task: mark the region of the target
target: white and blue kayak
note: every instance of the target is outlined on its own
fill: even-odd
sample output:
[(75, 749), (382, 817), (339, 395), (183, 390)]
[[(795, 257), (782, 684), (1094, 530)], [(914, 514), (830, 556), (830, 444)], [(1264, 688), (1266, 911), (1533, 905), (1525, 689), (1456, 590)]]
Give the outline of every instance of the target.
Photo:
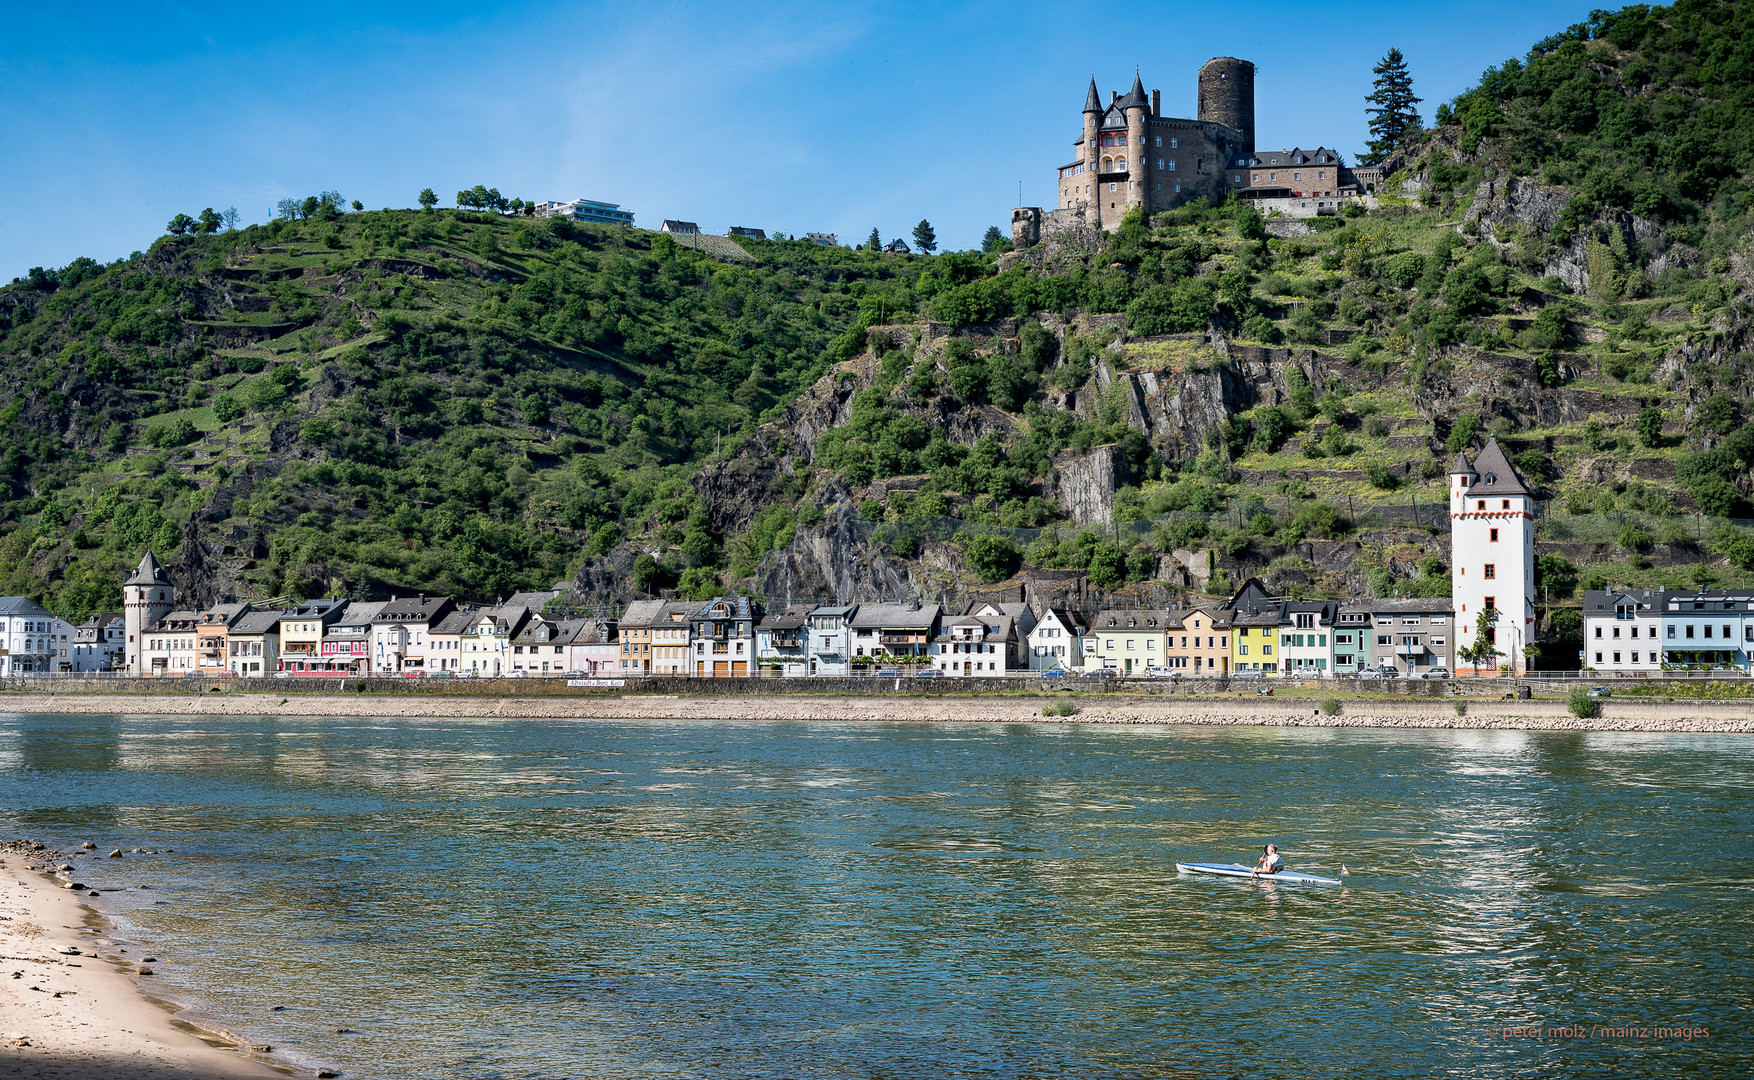
[(1246, 878), (1254, 877), (1258, 880), (1269, 881), (1281, 881), (1327, 885), (1340, 885), (1344, 883), (1339, 879), (1288, 871), (1282, 871), (1269, 875), (1255, 875), (1251, 867), (1238, 864), (1213, 864), (1176, 862), (1177, 872), (1207, 874)]

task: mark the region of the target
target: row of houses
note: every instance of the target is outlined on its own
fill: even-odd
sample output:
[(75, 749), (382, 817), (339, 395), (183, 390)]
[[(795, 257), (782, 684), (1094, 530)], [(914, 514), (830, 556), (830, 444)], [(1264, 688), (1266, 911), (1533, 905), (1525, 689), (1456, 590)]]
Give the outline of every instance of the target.
[[(987, 678), (1058, 669), (1073, 675), (1103, 668), (1118, 675), (1248, 676), (1320, 678), (1373, 671), (1418, 676), (1455, 670), (1454, 614), (1447, 600), (1298, 601), (1274, 596), (1253, 578), (1225, 603), (1179, 609), (1118, 609), (1084, 613), (1023, 603), (976, 601), (957, 610), (921, 603), (786, 604), (768, 608), (747, 597), (634, 602), (618, 618), (568, 617), (546, 611), (559, 591), (523, 592), (488, 607), (420, 594), (377, 601), (317, 599), (281, 608), (234, 602), (179, 608), (169, 578), (149, 552), (124, 585), (126, 612), (101, 613), (74, 627), (25, 598), (0, 598), (0, 674), (115, 672), (164, 677), (506, 676), (511, 674), (628, 677), (835, 676), (876, 670)], [(1657, 637), (1648, 599), (1593, 594), (1615, 624), (1596, 636), (1615, 641)], [(1676, 641), (1730, 644), (1731, 630), (1676, 628)], [(1753, 592), (1739, 602), (1748, 620), (1736, 622), (1735, 639), (1754, 641)]]
[(1754, 670), (1754, 590), (1603, 590), (1586, 591), (1581, 616), (1584, 634), (1582, 667), (1602, 673), (1639, 674), (1669, 670)]

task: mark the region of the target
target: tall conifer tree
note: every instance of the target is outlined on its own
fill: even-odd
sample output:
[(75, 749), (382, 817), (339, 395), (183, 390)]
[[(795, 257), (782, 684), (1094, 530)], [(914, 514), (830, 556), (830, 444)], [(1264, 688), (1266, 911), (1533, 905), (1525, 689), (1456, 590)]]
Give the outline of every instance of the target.
[(1412, 93), (1412, 81), (1404, 56), (1398, 48), (1391, 48), (1382, 60), (1373, 67), (1374, 81), (1372, 94), (1366, 97), (1370, 136), (1367, 153), (1360, 161), (1366, 165), (1379, 165), (1421, 128), (1421, 119), (1416, 106), (1423, 100)]

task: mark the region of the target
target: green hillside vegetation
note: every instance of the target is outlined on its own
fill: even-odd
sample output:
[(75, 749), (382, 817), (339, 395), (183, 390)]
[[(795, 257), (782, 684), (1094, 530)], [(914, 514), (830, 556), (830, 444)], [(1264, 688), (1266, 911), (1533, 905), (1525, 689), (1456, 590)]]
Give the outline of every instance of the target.
[[(1023, 566), (1082, 570), (1102, 590), (1153, 579), (1174, 549), (1209, 550), (1215, 588), (1260, 571), (1294, 592), (1443, 593), (1447, 554), (1429, 513), (1444, 501), (1448, 456), (1495, 436), (1547, 499), (1541, 585), (1554, 600), (1599, 581), (1648, 585), (1729, 582), (1754, 565), (1754, 538), (1729, 519), (1745, 516), (1754, 451), (1744, 248), (1750, 222), (1745, 15), (1728, 3), (1602, 13), (1488, 74), (1401, 153), (1379, 210), (1314, 220), (1302, 236), (1237, 203), (1131, 218), (1097, 245), (905, 258), (790, 241), (737, 241), (748, 257), (713, 257), (650, 232), (457, 211), (341, 212), (339, 197), (309, 199), (275, 223), (231, 232), (205, 213), (143, 254), (105, 266), (85, 259), (0, 290), (0, 408), (9, 434), (0, 469), (0, 592), (25, 592), (72, 616), (115, 603), (120, 571), (146, 546), (223, 551), (225, 584), (248, 596), (436, 590), (482, 599), (608, 567), (637, 592), (747, 589), (765, 564), (847, 500), (885, 553), (915, 559), (932, 538), (951, 535), (977, 578), (997, 582)], [(1108, 529), (1073, 529), (1050, 487), (1056, 454), (1106, 446), (1131, 468)], [(1575, 195), (1551, 231), (1522, 227), (1489, 243), (1469, 212), (1481, 184), (1510, 173)], [(1229, 397), (1219, 423), (1141, 424), (1126, 388), (1145, 380)], [(1629, 210), (1690, 248), (1662, 262), (1600, 216)], [(1551, 270), (1582, 244), (1592, 287), (1577, 295)], [(835, 418), (818, 440), (785, 411), (810, 399)], [(726, 494), (707, 480), (741, 466), (769, 477)], [(1357, 540), (1343, 563), (1320, 565), (1309, 541)]]

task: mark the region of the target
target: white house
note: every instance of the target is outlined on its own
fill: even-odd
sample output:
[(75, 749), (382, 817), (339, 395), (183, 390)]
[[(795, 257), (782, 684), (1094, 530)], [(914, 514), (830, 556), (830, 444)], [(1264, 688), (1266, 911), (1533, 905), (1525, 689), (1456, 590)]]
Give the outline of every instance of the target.
[(786, 677), (808, 676), (810, 669), (809, 630), (808, 626), (809, 616), (814, 604), (804, 603), (768, 611), (756, 626), (756, 659), (763, 674), (776, 673)]
[[(423, 674), (427, 671), (431, 642), (430, 633), (434, 625), (442, 621), (455, 607), (449, 597), (434, 597), (418, 594), (414, 596), (395, 596), (385, 603), (373, 620), (371, 631), (371, 670), (379, 674)], [(435, 662), (430, 670), (440, 670)]]
[(126, 633), (124, 617), (119, 611), (94, 614), (74, 629), (72, 664), (70, 671), (87, 673), (98, 672), (108, 673), (122, 670), (125, 664), (125, 647)]
[(1587, 590), (1582, 603), (1583, 647), (1582, 668), (1603, 673), (1648, 673), (1662, 670), (1663, 661), (1660, 629), (1663, 619), (1665, 593), (1653, 590), (1620, 591)]
[(568, 670), (583, 672), (593, 676), (618, 676), (622, 673), (617, 621), (610, 619), (588, 618), (567, 621), (578, 624), (568, 646)]
[(0, 597), (0, 676), (42, 674), (60, 670), (63, 657), (71, 670), (73, 627), (26, 597)]
[(1334, 675), (1332, 634), (1334, 618), (1339, 606), (1337, 601), (1287, 601), (1282, 604), (1281, 620), (1278, 628), (1280, 649), (1280, 674), (1284, 677), (1325, 678)]
[(857, 610), (857, 605), (825, 605), (813, 608), (807, 620), (809, 635), (808, 646), (810, 675), (850, 675), (849, 625)]
[(1083, 628), (1074, 615), (1063, 609), (1048, 608), (1027, 635), (1029, 669), (1034, 671), (1047, 670), (1056, 667), (1069, 670), (1081, 666), (1081, 651), (1080, 644)]
[[(1535, 627), (1534, 594), (1534, 498), (1493, 438), (1472, 464), (1464, 453), (1456, 456), (1449, 475), (1452, 558), (1452, 599), (1456, 613), (1458, 674), (1493, 674), (1524, 669), (1523, 647), (1532, 643)], [(1460, 657), (1460, 650), (1472, 647), (1482, 627), (1499, 656), (1478, 666)]]

